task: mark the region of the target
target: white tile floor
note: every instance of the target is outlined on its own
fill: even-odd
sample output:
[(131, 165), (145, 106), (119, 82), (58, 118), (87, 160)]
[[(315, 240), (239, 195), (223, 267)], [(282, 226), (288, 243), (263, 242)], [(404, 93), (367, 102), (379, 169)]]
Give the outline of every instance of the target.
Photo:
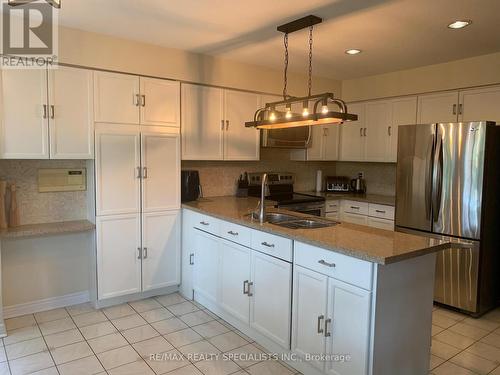
[[(217, 353), (244, 354), (257, 354), (265, 350), (250, 339), (200, 305), (187, 301), (178, 294), (170, 294), (95, 311), (89, 304), (78, 305), (5, 320), (9, 336), (0, 341), (0, 375), (36, 374), (41, 375), (79, 375), (96, 374), (129, 375), (167, 374), (172, 375), (244, 375), (291, 375), (297, 372), (278, 361), (246, 361), (233, 356), (234, 361), (205, 359), (207, 355)], [(431, 374), (438, 375), (485, 374), (500, 375), (500, 308), (479, 319), (473, 319), (451, 311), (436, 307), (433, 313), (433, 336), (430, 363)], [(158, 354), (158, 358), (151, 359), (150, 354)]]
[[(237, 357), (232, 360), (211, 360), (206, 358), (209, 354), (229, 353), (234, 354), (261, 353), (264, 349), (237, 330), (198, 304), (187, 301), (178, 294), (170, 294), (95, 311), (89, 303), (5, 320), (9, 336), (0, 341), (0, 375), (21, 375), (25, 374), (48, 375), (88, 375), (92, 374), (135, 375), (163, 374), (176, 375), (244, 375), (294, 375), (296, 371), (277, 361), (246, 362)], [(157, 354), (159, 358), (150, 358), (150, 354)]]

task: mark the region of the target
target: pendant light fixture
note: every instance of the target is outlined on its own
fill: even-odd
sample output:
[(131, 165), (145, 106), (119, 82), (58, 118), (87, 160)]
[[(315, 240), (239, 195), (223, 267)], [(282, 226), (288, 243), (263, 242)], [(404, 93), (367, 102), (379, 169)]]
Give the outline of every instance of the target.
[[(312, 62), (313, 40), (313, 31), (314, 25), (321, 23), (322, 19), (314, 15), (310, 15), (280, 26), (276, 29), (284, 34), (284, 48), (285, 46), (283, 100), (269, 103), (267, 103), (255, 113), (253, 121), (244, 123), (246, 127), (253, 127), (259, 129), (279, 129), (308, 126), (331, 124), (340, 124), (346, 121), (356, 121), (359, 116), (347, 113), (347, 105), (340, 98), (335, 98), (333, 93), (312, 94)], [(308, 82), (308, 95), (303, 97), (295, 97), (288, 95), (287, 89), (288, 77), (288, 63), (289, 59), (288, 46), (288, 35), (293, 32), (309, 27), (309, 59)], [(301, 108), (300, 112), (295, 112), (291, 111), (298, 106)], [(337, 108), (336, 112), (330, 109), (331, 104)]]
[[(8, 0), (8, 5), (13, 6), (17, 6), (27, 4), (35, 1), (37, 0)], [(46, 2), (55, 8), (59, 9), (60, 7), (61, 9), (61, 0), (45, 0)]]

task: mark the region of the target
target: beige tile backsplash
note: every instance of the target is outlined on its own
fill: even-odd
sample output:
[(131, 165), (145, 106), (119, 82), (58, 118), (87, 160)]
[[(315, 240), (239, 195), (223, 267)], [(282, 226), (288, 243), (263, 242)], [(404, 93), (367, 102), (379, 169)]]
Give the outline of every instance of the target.
[(87, 195), (87, 191), (69, 192), (39, 193), (37, 180), (38, 176), (38, 169), (43, 168), (86, 168), (86, 161), (82, 160), (0, 160), (0, 179), (16, 182), (18, 202), (20, 213), (21, 225), (26, 224), (44, 223), (84, 219), (87, 217), (87, 208), (86, 203)]
[(396, 164), (390, 163), (371, 163), (349, 162), (336, 162), (336, 171), (338, 176), (347, 176), (352, 178), (356, 177), (359, 172), (364, 172), (364, 174), (367, 186), (367, 193), (393, 196), (397, 193), (395, 192), (396, 174)]

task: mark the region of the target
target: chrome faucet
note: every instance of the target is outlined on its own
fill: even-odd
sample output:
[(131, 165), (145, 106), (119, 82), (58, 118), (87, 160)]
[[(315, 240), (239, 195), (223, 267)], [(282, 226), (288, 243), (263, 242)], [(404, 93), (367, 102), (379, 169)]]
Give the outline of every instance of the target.
[(261, 181), (261, 197), (259, 211), (259, 221), (261, 225), (265, 222), (266, 216), (265, 201), (266, 185), (268, 181), (268, 176), (265, 172), (262, 176)]

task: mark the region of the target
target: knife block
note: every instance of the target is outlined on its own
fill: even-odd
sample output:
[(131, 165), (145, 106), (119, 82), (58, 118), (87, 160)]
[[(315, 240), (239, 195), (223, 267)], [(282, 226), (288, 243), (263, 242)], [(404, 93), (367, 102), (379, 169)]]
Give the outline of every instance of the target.
[(12, 227), (18, 227), (20, 224), (20, 216), (19, 209), (17, 201), (17, 191), (16, 184), (11, 182), (10, 186), (11, 198), (11, 202), (9, 216), (9, 226)]
[(0, 181), (0, 230), (7, 229), (8, 225), (6, 211), (6, 193), (7, 185), (6, 181)]

